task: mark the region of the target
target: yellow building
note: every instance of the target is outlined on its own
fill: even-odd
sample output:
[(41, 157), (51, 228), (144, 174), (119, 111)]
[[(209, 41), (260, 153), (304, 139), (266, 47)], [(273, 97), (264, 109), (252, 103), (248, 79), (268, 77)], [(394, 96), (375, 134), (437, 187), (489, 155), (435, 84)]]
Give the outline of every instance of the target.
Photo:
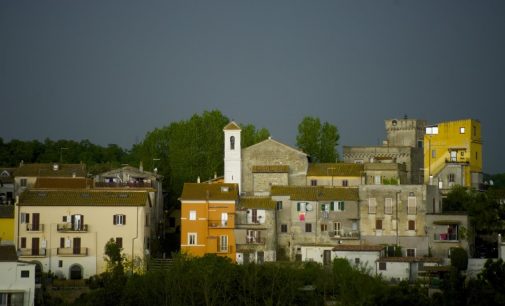
[(443, 122), (426, 128), (426, 134), (424, 138), (424, 182), (431, 185), (438, 185), (441, 190), (446, 190), (457, 184), (468, 187), (478, 188), (482, 181), (482, 151), (481, 126), (479, 121), (472, 119)]
[(28, 188), (20, 196), (15, 209), (15, 241), (19, 257), (24, 261), (30, 261), (38, 263), (44, 271), (52, 271), (58, 276), (72, 279), (87, 278), (104, 271), (106, 267), (104, 248), (107, 242), (112, 239), (121, 247), (127, 259), (131, 260), (141, 268), (148, 247), (150, 236), (149, 216), (151, 212), (152, 203), (150, 199), (148, 190), (127, 190), (117, 189), (113, 190), (93, 189), (74, 189)]
[(181, 197), (181, 251), (194, 256), (202, 256), (205, 254), (215, 254), (228, 257), (235, 262), (236, 259), (235, 238), (234, 234), (235, 222), (235, 206), (238, 200), (238, 184), (233, 184), (185, 183)]
[(12, 205), (0, 205), (0, 242), (3, 241), (8, 241), (13, 242), (14, 240), (14, 206)]

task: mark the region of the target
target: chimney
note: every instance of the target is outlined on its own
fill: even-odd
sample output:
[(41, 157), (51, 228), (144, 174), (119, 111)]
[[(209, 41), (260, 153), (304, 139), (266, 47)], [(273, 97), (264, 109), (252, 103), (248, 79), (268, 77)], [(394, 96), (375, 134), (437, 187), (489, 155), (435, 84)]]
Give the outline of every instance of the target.
[(197, 179), (197, 183), (200, 183), (200, 176), (198, 176)]
[(141, 160), (140, 163), (139, 168), (140, 172), (143, 172), (143, 163)]
[(214, 175), (214, 179), (217, 179), (217, 173), (215, 171)]

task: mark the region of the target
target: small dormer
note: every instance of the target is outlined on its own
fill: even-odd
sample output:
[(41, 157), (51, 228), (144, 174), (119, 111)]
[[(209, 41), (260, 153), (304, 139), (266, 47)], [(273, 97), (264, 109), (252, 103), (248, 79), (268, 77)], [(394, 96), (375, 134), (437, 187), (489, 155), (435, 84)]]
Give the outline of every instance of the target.
[(229, 192), (229, 186), (221, 186), (221, 192)]
[(58, 171), (59, 169), (59, 165), (56, 163), (54, 163), (52, 167), (53, 171)]

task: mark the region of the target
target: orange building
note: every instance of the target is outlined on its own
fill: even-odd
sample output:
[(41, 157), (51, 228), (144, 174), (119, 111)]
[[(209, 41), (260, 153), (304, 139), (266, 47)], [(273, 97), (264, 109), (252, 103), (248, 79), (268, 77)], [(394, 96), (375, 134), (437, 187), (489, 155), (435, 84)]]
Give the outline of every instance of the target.
[(232, 261), (236, 260), (235, 238), (234, 234), (235, 220), (235, 206), (239, 196), (237, 184), (185, 183), (181, 197), (181, 251), (195, 256), (202, 256), (209, 253), (229, 257)]

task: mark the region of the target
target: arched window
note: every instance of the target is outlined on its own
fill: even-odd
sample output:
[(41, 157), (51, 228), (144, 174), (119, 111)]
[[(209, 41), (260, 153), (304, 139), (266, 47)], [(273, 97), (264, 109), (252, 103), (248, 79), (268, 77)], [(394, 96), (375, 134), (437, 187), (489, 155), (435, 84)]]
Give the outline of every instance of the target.
[(81, 266), (77, 264), (73, 264), (70, 268), (69, 270), (70, 274), (70, 279), (82, 279), (82, 268)]
[(236, 137), (232, 136), (230, 138), (230, 149), (233, 150), (235, 149), (235, 138)]

